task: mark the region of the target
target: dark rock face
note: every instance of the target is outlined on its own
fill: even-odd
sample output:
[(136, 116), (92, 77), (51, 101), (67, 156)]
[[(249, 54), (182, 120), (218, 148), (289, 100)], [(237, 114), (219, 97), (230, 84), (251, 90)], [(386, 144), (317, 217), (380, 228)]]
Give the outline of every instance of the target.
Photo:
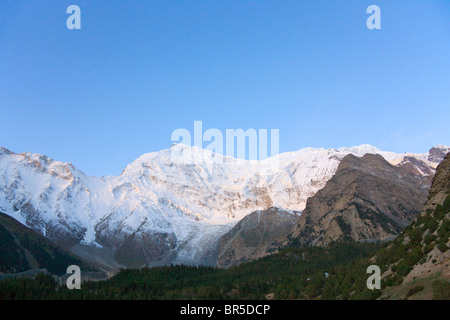
[(335, 175), (327, 182), (326, 186), (309, 199), (300, 219), (294, 228), (290, 238), (302, 245), (326, 245), (331, 242), (345, 240), (367, 241), (374, 240), (389, 240), (400, 233), (420, 212), (426, 200), (431, 183), (432, 176), (423, 176), (417, 170), (417, 166), (421, 163), (411, 163), (411, 159), (407, 159), (397, 166), (390, 165), (382, 156), (368, 154), (360, 158), (349, 155), (342, 160)]
[(443, 160), (436, 169), (436, 173), (433, 178), (432, 182), (432, 186), (430, 190), (427, 202), (423, 210), (423, 216), (429, 209), (434, 210), (437, 204), (441, 204), (450, 193), (450, 153), (448, 153)]
[(135, 233), (123, 238), (119, 233), (116, 240), (113, 236), (109, 237), (98, 237), (98, 242), (101, 246), (97, 247), (78, 244), (71, 247), (70, 250), (79, 256), (87, 260), (104, 269), (111, 270), (123, 268), (135, 268), (160, 266), (175, 263), (176, 255), (176, 239), (172, 234), (162, 233), (156, 233), (141, 232)]
[(447, 153), (450, 152), (450, 148), (442, 145), (439, 145), (430, 149), (428, 157), (428, 161), (439, 163), (443, 160)]
[(292, 212), (272, 207), (266, 210), (253, 212), (244, 218), (239, 222), (226, 234), (221, 239), (219, 243), (218, 260), (217, 265), (220, 267), (228, 267), (259, 258), (264, 256), (276, 250), (277, 246), (277, 240), (287, 236), (299, 218), (299, 212)]
[(176, 240), (174, 236), (166, 233), (141, 233), (137, 235), (133, 234), (129, 237), (115, 250), (114, 257), (117, 262), (128, 267), (156, 266), (161, 265), (166, 265), (172, 262), (174, 255), (173, 251), (175, 248)]
[[(430, 176), (434, 175), (434, 170), (428, 165), (424, 162), (413, 157), (405, 157), (402, 162), (397, 166), (401, 168), (402, 168), (412, 174), (419, 176), (421, 175)], [(440, 158), (441, 161), (444, 158)]]

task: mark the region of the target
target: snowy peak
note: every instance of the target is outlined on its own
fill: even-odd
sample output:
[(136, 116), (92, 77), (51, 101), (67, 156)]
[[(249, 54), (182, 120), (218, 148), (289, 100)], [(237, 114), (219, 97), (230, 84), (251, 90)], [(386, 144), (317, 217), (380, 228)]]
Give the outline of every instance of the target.
[(0, 147), (0, 155), (5, 154), (11, 154), (13, 153), (9, 150), (3, 147)]
[(367, 144), (363, 144), (363, 145), (347, 148), (347, 147), (337, 149), (341, 152), (346, 152), (351, 153), (358, 157), (367, 154), (380, 154), (382, 151), (375, 147), (371, 145)]

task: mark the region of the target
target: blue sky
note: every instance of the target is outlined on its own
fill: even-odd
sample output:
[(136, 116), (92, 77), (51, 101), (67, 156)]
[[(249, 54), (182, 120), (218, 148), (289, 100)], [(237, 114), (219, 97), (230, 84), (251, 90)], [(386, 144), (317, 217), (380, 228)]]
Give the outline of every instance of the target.
[[(371, 144), (383, 150), (399, 152), (424, 152), (438, 143), (450, 145), (450, 2), (446, 0), (377, 0), (315, 1), (215, 0), (170, 1), (1, 0), (0, 8), (0, 144), (16, 152), (28, 151), (42, 153), (58, 160), (70, 162), (89, 175), (119, 175), (126, 165), (142, 154), (171, 147), (171, 132), (179, 127), (193, 131), (193, 120), (202, 120), (204, 129), (280, 129), (280, 152), (297, 150), (304, 147), (335, 147)], [(66, 9), (71, 3), (81, 7), (82, 30), (66, 29)], [(372, 4), (380, 6), (382, 13), (382, 30), (368, 30), (366, 8)]]

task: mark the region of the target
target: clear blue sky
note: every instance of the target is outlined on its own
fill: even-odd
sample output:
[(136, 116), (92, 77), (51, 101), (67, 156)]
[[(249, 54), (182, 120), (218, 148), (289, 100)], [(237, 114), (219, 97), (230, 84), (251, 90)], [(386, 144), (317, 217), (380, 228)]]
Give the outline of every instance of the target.
[[(304, 147), (342, 147), (368, 143), (386, 151), (407, 152), (425, 152), (433, 145), (450, 143), (450, 1), (446, 0), (328, 0), (290, 1), (240, 0), (142, 1), (42, 0), (0, 0), (0, 144), (16, 152), (31, 151), (45, 154), (55, 159), (70, 162), (89, 175), (118, 175), (127, 164), (142, 154), (170, 147), (172, 130), (179, 128), (193, 129), (193, 120), (202, 120), (205, 129), (280, 128), (280, 152), (297, 150)], [(81, 7), (82, 14), (82, 30), (66, 29), (66, 8), (73, 3)], [(380, 5), (382, 12), (382, 30), (366, 29), (366, 8), (372, 4)]]

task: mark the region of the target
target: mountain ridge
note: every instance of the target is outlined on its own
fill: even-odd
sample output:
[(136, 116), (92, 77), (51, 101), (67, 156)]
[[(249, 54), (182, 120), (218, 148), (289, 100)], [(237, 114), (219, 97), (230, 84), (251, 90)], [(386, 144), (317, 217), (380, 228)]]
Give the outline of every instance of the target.
[[(369, 145), (336, 149), (321, 149), (307, 148), (283, 154), (257, 162), (257, 166), (242, 159), (226, 158), (220, 165), (211, 160), (211, 151), (181, 145), (175, 145), (168, 149), (143, 155), (127, 166), (120, 176), (95, 177), (86, 175), (71, 164), (52, 160), (44, 155), (29, 153), (16, 154), (3, 147), (0, 152), (0, 209), (20, 221), (67, 248), (77, 247), (77, 253), (81, 255), (89, 248), (95, 247), (106, 254), (112, 267), (122, 267), (130, 245), (139, 257), (131, 266), (188, 263), (215, 264), (211, 250), (217, 247), (220, 236), (226, 233), (239, 221), (251, 212), (275, 206), (287, 210), (303, 211), (307, 199), (319, 191), (334, 174), (341, 160), (349, 153), (359, 156), (372, 152), (378, 152), (393, 165), (409, 165), (421, 174), (432, 173), (437, 164), (435, 158), (430, 158), (430, 153), (416, 154), (399, 154), (381, 151)], [(203, 162), (186, 163), (173, 161), (173, 153), (186, 150), (195, 154), (200, 151)], [(439, 155), (440, 146), (434, 154)]]
[(308, 199), (307, 204), (302, 216), (290, 236), (304, 245), (326, 245), (332, 242), (347, 240), (359, 241), (364, 240), (388, 240), (401, 232), (420, 212), (428, 194), (428, 190), (431, 185), (431, 176), (422, 176), (419, 172), (401, 164), (397, 166), (392, 165), (379, 155), (367, 154), (360, 158), (349, 154), (342, 160), (335, 175), (327, 182), (324, 188), (320, 190), (312, 197)]

